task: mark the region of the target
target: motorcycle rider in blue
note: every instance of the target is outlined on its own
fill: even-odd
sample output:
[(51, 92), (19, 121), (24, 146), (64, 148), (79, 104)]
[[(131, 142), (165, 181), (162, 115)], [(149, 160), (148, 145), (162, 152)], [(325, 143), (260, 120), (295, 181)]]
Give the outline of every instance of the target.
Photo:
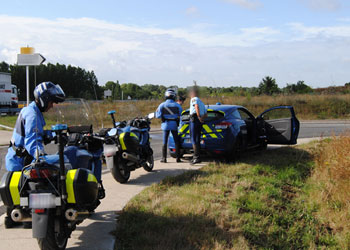
[(181, 163), (180, 148), (180, 139), (178, 133), (178, 128), (180, 119), (182, 112), (182, 106), (175, 102), (176, 98), (176, 92), (172, 89), (167, 89), (165, 95), (166, 101), (160, 104), (156, 112), (156, 118), (162, 119), (162, 123), (161, 127), (163, 131), (163, 138), (162, 157), (161, 162), (166, 163), (167, 161), (167, 148), (168, 140), (170, 132), (171, 132), (174, 139), (176, 152), (176, 161)]
[[(6, 169), (9, 171), (21, 171), (23, 167), (29, 164), (37, 157), (45, 154), (43, 143), (50, 142), (53, 138), (51, 131), (45, 131), (44, 128), (46, 124), (42, 113), (46, 112), (52, 108), (54, 103), (59, 103), (65, 101), (65, 94), (59, 85), (56, 85), (51, 82), (44, 82), (35, 87), (34, 94), (35, 100), (26, 107), (22, 109), (17, 119), (13, 134), (5, 161), (6, 161)], [(8, 227), (15, 225), (10, 216), (12, 208), (8, 207), (7, 210), (7, 217), (5, 217), (5, 225)], [(24, 223), (24, 227), (31, 227), (30, 223)]]
[(43, 142), (49, 141), (53, 139), (51, 131), (45, 131), (44, 128), (46, 124), (42, 113), (46, 112), (52, 108), (54, 103), (59, 103), (65, 101), (65, 94), (59, 85), (56, 85), (51, 82), (44, 82), (35, 87), (34, 94), (35, 100), (27, 107), (23, 108), (18, 116), (6, 158), (6, 169), (9, 171), (21, 171), (24, 166), (29, 164), (39, 155), (43, 155), (45, 154)]

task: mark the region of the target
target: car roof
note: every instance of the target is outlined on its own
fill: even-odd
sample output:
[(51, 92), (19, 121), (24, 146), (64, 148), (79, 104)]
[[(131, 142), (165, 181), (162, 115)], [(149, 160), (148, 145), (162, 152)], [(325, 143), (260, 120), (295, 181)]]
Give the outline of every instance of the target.
[[(221, 111), (225, 113), (230, 113), (235, 110), (239, 108), (243, 108), (242, 106), (236, 105), (206, 105), (207, 110), (220, 111)], [(188, 111), (187, 109), (186, 111)]]

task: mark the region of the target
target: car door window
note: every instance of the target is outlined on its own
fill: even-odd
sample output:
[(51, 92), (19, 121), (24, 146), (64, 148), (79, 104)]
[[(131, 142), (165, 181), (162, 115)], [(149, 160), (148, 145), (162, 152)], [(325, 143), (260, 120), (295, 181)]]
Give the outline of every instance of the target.
[(231, 115), (232, 115), (233, 119), (242, 119), (240, 114), (238, 110), (237, 109), (233, 111)]
[(253, 118), (253, 116), (247, 112), (247, 111), (243, 109), (239, 109), (238, 111), (242, 120), (252, 120)]
[(284, 119), (292, 118), (292, 115), (290, 109), (273, 109), (263, 114), (262, 117), (265, 121), (271, 120)]

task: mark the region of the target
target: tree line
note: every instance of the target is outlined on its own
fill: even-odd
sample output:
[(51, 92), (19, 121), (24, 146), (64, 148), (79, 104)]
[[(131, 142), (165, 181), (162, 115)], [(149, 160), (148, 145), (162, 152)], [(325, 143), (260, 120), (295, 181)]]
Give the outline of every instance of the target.
[[(101, 99), (103, 96), (103, 87), (99, 86), (97, 78), (93, 71), (88, 71), (79, 67), (69, 65), (67, 66), (63, 64), (53, 64), (49, 63), (34, 67), (30, 67), (30, 88), (31, 98), (33, 98), (32, 94), (36, 84), (46, 81), (50, 81), (61, 86), (67, 97), (75, 98), (94, 99)], [(12, 83), (16, 85), (19, 91), (19, 100), (26, 100), (26, 72), (25, 67), (16, 65), (10, 65), (5, 62), (0, 62), (0, 72), (4, 72), (11, 73), (12, 79)]]
[[(178, 91), (179, 95), (186, 96), (187, 88), (179, 88), (176, 86), (169, 86), (150, 84), (140, 85), (133, 83), (124, 83), (120, 84), (119, 81), (109, 81), (103, 85), (99, 85), (94, 71), (88, 71), (82, 68), (70, 65), (48, 63), (48, 64), (37, 66), (34, 71), (31, 66), (30, 77), (30, 93), (32, 93), (36, 82), (51, 81), (55, 83), (59, 83), (68, 97), (100, 100), (104, 99), (104, 90), (111, 90), (112, 96), (108, 98), (112, 100), (131, 99), (135, 100), (146, 99), (162, 99), (164, 95), (165, 90), (170, 87), (175, 87)], [(222, 87), (208, 87), (204, 86), (200, 87), (202, 94), (206, 96), (256, 96), (260, 95), (295, 94), (307, 94), (312, 93), (316, 90), (313, 89), (303, 81), (299, 81), (296, 83), (288, 83), (285, 88), (280, 88), (273, 77), (265, 76), (257, 87), (244, 87), (240, 86)], [(0, 72), (7, 72), (12, 74), (12, 82), (17, 85), (19, 92), (19, 99), (24, 101), (26, 97), (25, 72), (25, 67), (16, 65), (10, 65), (5, 62), (0, 62)]]

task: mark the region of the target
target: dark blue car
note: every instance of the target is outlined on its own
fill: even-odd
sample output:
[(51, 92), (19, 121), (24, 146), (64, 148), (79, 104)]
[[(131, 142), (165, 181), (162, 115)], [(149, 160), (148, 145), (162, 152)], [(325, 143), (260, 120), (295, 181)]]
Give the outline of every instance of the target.
[[(258, 148), (266, 148), (268, 144), (282, 144), (291, 145), (296, 144), (299, 132), (300, 124), (296, 116), (292, 106), (284, 106), (274, 107), (265, 111), (256, 117), (244, 107), (235, 105), (222, 105), (218, 104), (207, 106), (208, 116), (203, 124), (201, 146), (202, 151), (211, 155), (219, 155), (233, 157), (238, 153), (249, 149)], [(190, 121), (189, 110), (185, 110), (182, 114), (181, 122), (178, 130), (181, 140), (182, 155), (188, 153), (192, 153), (192, 144), (191, 144), (189, 123)], [(171, 156), (176, 157), (173, 137), (169, 137), (169, 148)]]

